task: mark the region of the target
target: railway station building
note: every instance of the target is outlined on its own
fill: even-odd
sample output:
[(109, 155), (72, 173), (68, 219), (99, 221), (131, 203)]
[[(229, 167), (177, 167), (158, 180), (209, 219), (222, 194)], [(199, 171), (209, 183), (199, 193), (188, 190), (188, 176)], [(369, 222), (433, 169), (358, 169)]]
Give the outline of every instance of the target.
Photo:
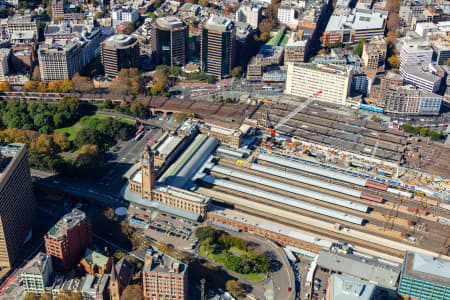
[[(191, 176), (182, 176), (177, 172), (183, 169), (184, 164), (190, 164), (183, 159), (183, 165), (176, 162), (166, 171), (173, 175), (162, 177), (162, 180), (157, 181), (154, 163), (154, 153), (147, 146), (141, 157), (141, 168), (136, 171), (129, 179), (127, 185), (123, 188), (122, 192), (124, 199), (144, 206), (151, 207), (190, 219), (196, 220), (200, 218), (204, 219), (210, 206), (211, 198), (182, 188), (185, 182), (183, 179), (189, 179)], [(189, 148), (184, 152), (191, 153)]]

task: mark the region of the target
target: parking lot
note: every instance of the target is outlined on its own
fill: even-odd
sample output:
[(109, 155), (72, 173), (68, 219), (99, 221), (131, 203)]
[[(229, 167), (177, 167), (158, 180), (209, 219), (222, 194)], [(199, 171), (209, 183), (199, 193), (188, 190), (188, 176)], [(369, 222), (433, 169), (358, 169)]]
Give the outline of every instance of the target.
[(326, 293), (326, 291), (328, 287), (328, 280), (331, 275), (328, 271), (328, 270), (324, 271), (324, 270), (318, 267), (316, 270), (314, 278), (312, 283), (313, 287), (313, 292), (311, 296), (312, 299), (317, 300), (321, 300), (325, 299)]
[(297, 295), (298, 299), (309, 299), (305, 297), (307, 296), (305, 295), (310, 294), (310, 286), (305, 286), (306, 282), (307, 270), (309, 270), (310, 265), (312, 261), (311, 259), (301, 256), (297, 256), (298, 258), (298, 262), (293, 265), (294, 273), (296, 277), (297, 284), (296, 285)]
[(180, 217), (171, 215), (157, 210), (152, 210), (131, 204), (128, 211), (127, 219), (130, 224), (153, 242), (161, 242), (172, 245), (178, 249), (188, 251), (192, 250), (196, 244), (196, 240), (194, 232), (199, 223), (184, 219)]

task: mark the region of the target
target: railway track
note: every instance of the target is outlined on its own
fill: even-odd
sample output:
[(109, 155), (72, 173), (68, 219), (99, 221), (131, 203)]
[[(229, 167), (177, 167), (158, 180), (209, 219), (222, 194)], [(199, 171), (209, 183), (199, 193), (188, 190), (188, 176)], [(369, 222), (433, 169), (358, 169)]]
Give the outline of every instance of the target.
[[(379, 252), (388, 254), (394, 257), (403, 258), (404, 251), (388, 247), (362, 239), (342, 234), (334, 231), (322, 229), (313, 225), (300, 221), (301, 217), (294, 220), (283, 217), (277, 214), (269, 213), (270, 209), (260, 210), (248, 207), (244, 205), (237, 204), (233, 204), (234, 209), (238, 210), (257, 217), (262, 217), (274, 222), (290, 226), (296, 228), (327, 238), (340, 241), (341, 242), (346, 242), (366, 248), (372, 249)], [(219, 197), (214, 192), (216, 191), (211, 192), (210, 188), (200, 187), (197, 192), (210, 195), (215, 199), (212, 201), (219, 205), (229, 204), (226, 200)], [(333, 223), (330, 223), (330, 229)]]
[[(401, 233), (414, 234), (416, 238), (420, 238), (428, 244), (437, 247), (443, 243), (444, 239), (441, 233), (442, 225), (436, 223), (416, 216), (411, 216), (402, 212), (396, 207), (390, 208), (385, 205), (345, 195), (335, 192), (320, 188), (315, 188), (317, 192), (324, 193), (328, 192), (337, 197), (344, 198), (343, 196), (347, 196), (346, 199), (356, 202), (360, 202), (369, 205), (373, 209), (372, 213), (365, 213), (322, 201), (286, 191), (278, 190), (275, 193), (285, 196), (307, 202), (324, 207), (363, 218), (380, 229), (379, 231), (371, 230), (351, 223), (345, 224), (349, 227), (395, 240), (400, 237), (391, 237), (391, 230)], [(261, 173), (250, 169), (244, 169), (228, 163), (219, 161), (219, 165), (231, 169), (243, 171), (250, 174), (279, 181), (285, 183), (313, 190), (313, 187), (265, 173)], [(268, 191), (273, 191), (270, 187), (256, 183), (233, 177), (219, 173), (211, 172), (212, 176), (222, 179), (231, 179), (231, 181)], [(259, 202), (272, 205), (301, 214), (306, 214), (310, 216), (317, 215), (303, 210), (286, 205), (281, 204), (262, 198), (258, 198)], [(406, 222), (413, 220), (421, 225), (426, 227), (428, 232), (417, 231), (415, 226)], [(214, 187), (212, 188), (243, 197), (241, 193), (224, 188)], [(320, 219), (328, 221), (329, 217), (318, 215)], [(380, 230), (384, 228), (388, 230)]]

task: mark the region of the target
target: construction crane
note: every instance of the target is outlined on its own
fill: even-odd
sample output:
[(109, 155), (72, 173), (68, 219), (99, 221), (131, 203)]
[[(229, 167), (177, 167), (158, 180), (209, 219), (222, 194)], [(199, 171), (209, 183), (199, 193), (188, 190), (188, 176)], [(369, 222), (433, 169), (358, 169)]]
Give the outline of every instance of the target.
[(438, 257), (441, 257), (441, 255), (448, 255), (450, 248), (450, 230), (449, 230), (446, 238), (442, 246), (441, 252), (439, 253)]
[(381, 133), (379, 133), (378, 138), (375, 145), (373, 149), (373, 154), (372, 152), (371, 159), (373, 159), (374, 158), (380, 142), (381, 138)]
[(321, 91), (319, 91), (312, 96), (306, 101), (302, 103), (295, 109), (282, 119), (280, 120), (278, 124), (275, 125), (274, 130), (276, 130), (280, 127), (282, 126), (288, 121), (312, 102), (315, 98), (323, 92)]

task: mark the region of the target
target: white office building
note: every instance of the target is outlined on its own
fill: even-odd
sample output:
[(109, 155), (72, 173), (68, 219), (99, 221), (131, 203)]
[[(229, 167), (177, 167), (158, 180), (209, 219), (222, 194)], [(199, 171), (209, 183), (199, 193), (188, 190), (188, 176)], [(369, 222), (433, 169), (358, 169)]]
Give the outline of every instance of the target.
[(117, 6), (112, 10), (111, 14), (112, 22), (114, 27), (115, 27), (122, 24), (122, 23), (129, 22), (135, 23), (139, 18), (139, 14), (137, 10), (132, 8), (132, 7), (125, 6), (123, 7)]
[(48, 287), (53, 275), (53, 267), (51, 257), (44, 253), (39, 252), (35, 257), (26, 264), (20, 276), (22, 279), (25, 292), (34, 293), (39, 295), (44, 293), (46, 291), (46, 287)]
[(257, 4), (250, 2), (245, 2), (240, 5), (240, 6), (236, 13), (235, 21), (238, 22), (243, 22), (249, 24), (253, 29), (257, 29), (259, 24), (261, 20), (261, 17), (262, 7)]
[(289, 24), (296, 24), (298, 23), (298, 19), (295, 18), (295, 7), (290, 5), (291, 4), (286, 4), (282, 3), (278, 10), (278, 17), (277, 15), (278, 20), (280, 23)]
[(433, 50), (431, 46), (428, 42), (405, 42), (400, 53), (401, 66), (423, 64), (431, 64), (433, 55)]
[(352, 76), (352, 67), (340, 66), (329, 66), (307, 63), (288, 63), (286, 86), (285, 92), (286, 94), (309, 98), (321, 91), (321, 93), (317, 95), (317, 100), (342, 105), (346, 105), (346, 100), (351, 88)]
[(411, 84), (420, 89), (433, 93), (439, 92), (441, 86), (442, 78), (436, 75), (436, 71), (431, 64), (427, 65), (423, 64), (424, 65), (405, 65), (400, 67), (400, 72), (404, 79), (406, 83)]

